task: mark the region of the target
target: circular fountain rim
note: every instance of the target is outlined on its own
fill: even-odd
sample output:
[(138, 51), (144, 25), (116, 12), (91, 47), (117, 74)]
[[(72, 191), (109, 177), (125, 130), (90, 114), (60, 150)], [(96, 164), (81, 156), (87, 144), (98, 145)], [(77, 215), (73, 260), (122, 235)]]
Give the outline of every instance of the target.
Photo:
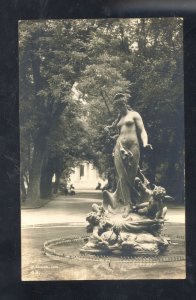
[[(64, 244), (82, 241), (87, 238), (89, 238), (89, 235), (84, 235), (80, 236), (62, 237), (46, 241), (44, 244), (43, 250), (46, 256), (50, 257), (52, 260), (65, 261), (63, 262), (74, 261), (78, 261), (76, 260), (87, 262), (91, 261), (98, 262), (111, 261), (114, 263), (124, 263), (122, 262), (129, 263), (160, 263), (180, 261), (185, 261), (186, 258), (185, 255), (170, 255), (166, 256), (156, 255), (151, 255), (129, 256), (122, 256), (115, 259), (113, 256), (112, 261), (110, 256), (102, 255), (84, 254), (74, 255), (70, 255), (63, 252), (59, 252), (51, 247)], [(185, 236), (175, 235), (177, 236), (169, 235), (163, 235), (176, 241), (177, 240), (185, 240)]]

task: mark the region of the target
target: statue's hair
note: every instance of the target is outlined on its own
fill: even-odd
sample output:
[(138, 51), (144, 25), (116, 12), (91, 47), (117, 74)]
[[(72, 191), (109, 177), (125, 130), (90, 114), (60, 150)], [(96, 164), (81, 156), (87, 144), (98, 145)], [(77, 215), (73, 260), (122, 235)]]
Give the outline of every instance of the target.
[[(117, 102), (118, 104), (118, 100), (123, 97), (126, 98), (127, 98), (126, 96), (126, 94), (119, 92), (121, 93), (117, 93), (114, 97), (114, 102)], [(127, 105), (127, 109), (133, 111), (135, 111), (133, 109), (128, 103), (127, 99), (126, 100), (125, 102), (124, 100), (126, 107)]]
[(165, 188), (164, 188), (160, 186), (156, 186), (156, 184), (153, 190), (153, 196), (155, 200), (159, 200), (158, 199), (165, 196), (166, 195), (166, 191)]
[(114, 97), (114, 101), (115, 101), (122, 97), (125, 97), (125, 94), (121, 93), (117, 93)]
[(99, 224), (99, 219), (96, 213), (95, 212), (91, 212), (87, 215), (86, 220), (87, 221), (91, 224), (94, 225), (94, 226)]

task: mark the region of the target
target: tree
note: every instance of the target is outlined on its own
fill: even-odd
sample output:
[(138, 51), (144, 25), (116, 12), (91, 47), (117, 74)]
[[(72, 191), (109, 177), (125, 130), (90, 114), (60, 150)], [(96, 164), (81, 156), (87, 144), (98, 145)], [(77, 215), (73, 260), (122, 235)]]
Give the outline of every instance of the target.
[[(87, 59), (83, 50), (84, 44), (81, 38), (78, 38), (79, 32), (85, 32), (81, 22), (61, 21), (42, 21), (38, 22), (30, 21), (22, 21), (19, 28), (20, 32), (20, 97), (21, 109), (20, 113), (21, 131), (21, 137), (25, 136), (29, 136), (28, 143), (32, 143), (32, 156), (29, 176), (28, 201), (34, 203), (40, 198), (40, 186), (41, 172), (48, 145), (48, 141), (51, 131), (56, 127), (65, 108), (69, 106), (72, 100), (71, 94), (71, 90), (80, 73), (80, 69), (84, 64), (78, 62)], [(85, 35), (81, 36), (85, 39)]]
[(56, 127), (50, 133), (47, 150), (42, 170), (41, 183), (40, 187), (41, 189), (41, 194), (42, 198), (49, 198), (52, 194), (52, 178), (54, 174), (56, 179), (54, 188), (54, 192), (57, 193), (60, 180), (61, 176), (66, 174), (67, 178), (68, 178), (74, 166), (83, 160), (90, 160), (92, 155), (91, 150), (91, 146), (88, 141), (88, 133), (85, 128), (84, 123), (82, 119), (82, 106), (80, 102), (76, 101), (72, 101), (71, 105), (65, 109)]

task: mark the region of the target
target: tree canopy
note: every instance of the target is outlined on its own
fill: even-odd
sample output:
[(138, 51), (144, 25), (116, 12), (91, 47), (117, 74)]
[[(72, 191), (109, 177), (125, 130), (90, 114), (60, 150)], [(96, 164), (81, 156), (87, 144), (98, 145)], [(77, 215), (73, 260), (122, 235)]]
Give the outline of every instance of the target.
[[(21, 21), (19, 25), (20, 83), (20, 114), (21, 136), (21, 184), (26, 175), (28, 186), (28, 201), (33, 202), (41, 196), (49, 196), (51, 189), (51, 180), (54, 173), (60, 177), (63, 171), (69, 176), (71, 169), (82, 160), (88, 160), (93, 162), (104, 176), (113, 166), (111, 153), (114, 145), (108, 138), (103, 128), (114, 121), (116, 114), (113, 107), (113, 97), (118, 92), (122, 92), (128, 95), (130, 106), (141, 114), (153, 148), (153, 153), (143, 153), (142, 164), (147, 176), (155, 183), (164, 185), (170, 194), (179, 201), (183, 201), (184, 156), (183, 109), (183, 65), (182, 20), (178, 18), (156, 18), (146, 19), (137, 19), (70, 20)], [(44, 188), (42, 178), (46, 178), (48, 173), (48, 182)]]

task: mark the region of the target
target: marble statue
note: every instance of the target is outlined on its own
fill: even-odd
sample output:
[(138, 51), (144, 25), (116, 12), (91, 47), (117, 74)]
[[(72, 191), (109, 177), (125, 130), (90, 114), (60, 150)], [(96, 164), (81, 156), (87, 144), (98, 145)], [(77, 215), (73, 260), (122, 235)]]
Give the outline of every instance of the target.
[(124, 95), (120, 93), (115, 96), (114, 101), (114, 109), (118, 111), (120, 116), (115, 120), (111, 126), (108, 126), (104, 129), (107, 131), (114, 127), (118, 127), (119, 134), (117, 138), (115, 147), (113, 153), (116, 172), (117, 182), (117, 188), (115, 192), (111, 193), (107, 191), (104, 191), (103, 196), (105, 203), (110, 203), (113, 209), (123, 205), (124, 207), (124, 218), (128, 215), (131, 208), (135, 202), (135, 197), (137, 196), (137, 192), (134, 186), (135, 184), (135, 179), (138, 172), (139, 162), (140, 158), (139, 137), (141, 141), (144, 148), (152, 149), (152, 146), (148, 142), (148, 137), (140, 114), (130, 108), (126, 104), (126, 99)]
[(92, 210), (85, 219), (88, 223), (87, 228), (87, 232), (91, 234), (87, 243), (80, 249), (81, 253), (94, 253), (92, 254), (115, 253), (136, 255), (143, 254), (158, 254), (166, 249), (171, 241), (161, 235), (164, 225), (167, 208), (164, 204), (164, 199), (166, 195), (166, 191), (163, 187), (155, 186), (151, 189), (150, 184), (139, 167), (140, 156), (139, 139), (140, 139), (144, 148), (152, 149), (152, 147), (148, 142), (148, 138), (141, 116), (135, 111), (126, 105), (126, 99), (124, 95), (120, 93), (115, 96), (114, 101), (114, 107), (119, 113), (118, 117), (111, 126), (108, 126), (104, 129), (109, 133), (110, 129), (117, 126), (119, 134), (118, 133), (116, 143), (113, 153), (117, 184), (116, 192), (112, 193), (106, 190), (103, 191), (103, 201), (102, 205), (93, 204)]

